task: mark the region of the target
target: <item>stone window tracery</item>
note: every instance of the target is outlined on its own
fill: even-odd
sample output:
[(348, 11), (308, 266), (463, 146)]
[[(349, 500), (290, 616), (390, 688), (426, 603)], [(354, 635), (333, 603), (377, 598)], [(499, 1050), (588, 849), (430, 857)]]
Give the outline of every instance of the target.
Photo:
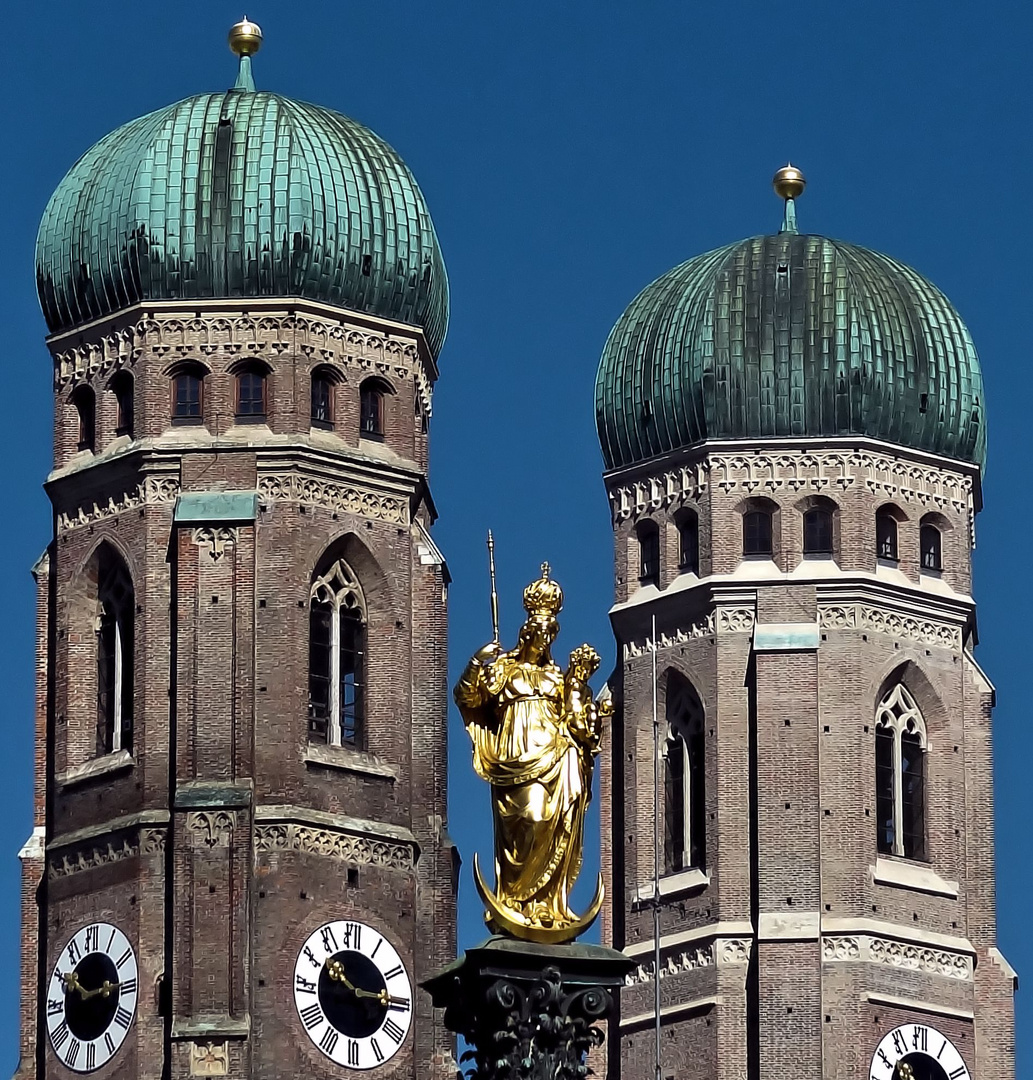
[(662, 749), (664, 760), (664, 868), (666, 873), (674, 873), (691, 868), (704, 870), (706, 855), (704, 714), (702, 705), (691, 684), (673, 672), (668, 679), (665, 713), (667, 725), (667, 738)]
[(134, 589), (128, 571), (123, 562), (105, 545), (98, 554), (98, 615), (96, 629), (97, 655), (97, 755), (101, 756), (123, 750), (132, 752), (134, 667), (133, 660)]
[(876, 709), (876, 787), (877, 845), (880, 853), (920, 860), (925, 859), (925, 780), (926, 726), (919, 707), (903, 683), (896, 683), (884, 696)]
[(325, 572), (314, 579), (310, 592), (309, 715), (309, 739), (329, 745), (362, 748), (364, 744), (365, 637), (366, 615), (365, 603), (361, 588), (353, 572), (342, 560), (338, 560)]

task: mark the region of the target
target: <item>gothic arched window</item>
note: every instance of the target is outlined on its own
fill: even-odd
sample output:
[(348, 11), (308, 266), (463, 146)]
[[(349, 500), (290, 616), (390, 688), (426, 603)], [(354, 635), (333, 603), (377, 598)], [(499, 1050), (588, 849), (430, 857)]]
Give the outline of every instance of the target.
[(77, 412), (78, 423), (77, 446), (78, 451), (87, 450), (92, 452), (95, 448), (96, 434), (96, 400), (94, 392), (89, 386), (81, 385), (73, 393), (71, 400)]
[(364, 744), (365, 603), (358, 581), (345, 563), (339, 559), (324, 573), (314, 579), (310, 592), (309, 702), (309, 739), (332, 745), (362, 748)]
[(659, 532), (657, 524), (649, 519), (639, 523), (636, 529), (636, 533), (639, 549), (639, 578), (642, 585), (658, 585), (660, 577), (660, 561)]
[(172, 377), (172, 424), (201, 424), (203, 420), (205, 370), (196, 364), (189, 364), (176, 370)]
[(883, 507), (876, 513), (876, 540), (877, 558), (895, 562), (898, 561), (898, 525), (893, 509), (889, 507)]
[(833, 541), (833, 512), (823, 507), (813, 507), (805, 512), (803, 518), (803, 554), (822, 555), (832, 555), (834, 550)]
[(942, 534), (937, 525), (927, 521), (922, 521), (920, 528), (920, 561), (921, 569), (925, 571), (940, 571), (942, 567)]
[(876, 716), (876, 804), (879, 852), (919, 860), (925, 858), (925, 768), (926, 734), (924, 719), (913, 697), (902, 683), (896, 683), (878, 704)]
[(691, 684), (674, 672), (668, 678), (666, 701), (667, 739), (663, 749), (664, 763), (664, 866), (668, 874), (691, 868), (704, 870), (706, 852), (704, 718), (702, 705)]
[(684, 573), (699, 573), (699, 525), (697, 513), (690, 509), (686, 509), (677, 517), (677, 525), (679, 545), (679, 570)]
[(133, 630), (135, 601), (132, 582), (125, 564), (106, 544), (97, 554), (97, 597), (98, 615), (96, 629), (97, 653), (97, 754), (102, 755), (132, 749), (133, 719)]

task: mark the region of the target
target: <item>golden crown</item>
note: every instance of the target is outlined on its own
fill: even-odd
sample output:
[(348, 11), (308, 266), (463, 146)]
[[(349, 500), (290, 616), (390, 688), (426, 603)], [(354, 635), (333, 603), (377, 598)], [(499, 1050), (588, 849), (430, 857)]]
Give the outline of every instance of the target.
[(548, 562), (541, 565), (542, 577), (533, 582), (526, 587), (523, 594), (523, 604), (528, 614), (532, 616), (554, 616), (561, 610), (563, 602), (563, 593), (561, 587), (549, 577), (550, 569)]

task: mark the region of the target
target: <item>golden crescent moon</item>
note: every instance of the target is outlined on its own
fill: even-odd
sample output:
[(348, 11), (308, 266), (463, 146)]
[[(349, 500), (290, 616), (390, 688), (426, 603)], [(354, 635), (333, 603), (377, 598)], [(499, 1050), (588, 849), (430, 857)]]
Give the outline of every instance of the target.
[(473, 869), (476, 888), (486, 907), (485, 920), (490, 928), (521, 940), (545, 944), (560, 944), (572, 941), (586, 931), (597, 918), (605, 896), (605, 891), (601, 873), (598, 877), (595, 894), (587, 912), (575, 922), (562, 926), (548, 928), (527, 923), (513, 911), (500, 903), (494, 892), (486, 885), (480, 869), (478, 854), (474, 852)]

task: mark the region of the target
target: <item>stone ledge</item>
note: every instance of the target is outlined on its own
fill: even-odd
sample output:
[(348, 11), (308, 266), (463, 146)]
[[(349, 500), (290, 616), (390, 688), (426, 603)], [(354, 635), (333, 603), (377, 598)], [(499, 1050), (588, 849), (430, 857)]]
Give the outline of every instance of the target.
[(286, 822), (311, 825), (377, 838), (386, 838), (417, 846), (416, 838), (410, 830), (401, 826), (320, 811), (288, 804), (269, 804), (255, 806), (255, 822)]
[(831, 918), (826, 916), (821, 919), (821, 933), (835, 935), (859, 933), (888, 938), (912, 944), (928, 945), (975, 956), (976, 950), (972, 943), (966, 938), (960, 936), (943, 934), (926, 930), (912, 924), (898, 924), (887, 921), (865, 918)]
[(936, 1003), (892, 995), (872, 992), (868, 992), (862, 996), (862, 1001), (923, 1012), (939, 1016), (972, 1021), (975, 1013), (971, 1010), (961, 1009)]
[(47, 846), (48, 852), (109, 834), (123, 831), (140, 826), (166, 826), (170, 820), (168, 812), (161, 810), (144, 811), (115, 818), (65, 834), (51, 841)]
[[(668, 949), (687, 944), (706, 938), (752, 938), (754, 930), (752, 923), (747, 920), (723, 921), (702, 926), (689, 930), (661, 936), (661, 950)], [(653, 939), (627, 944), (622, 951), (629, 957), (636, 957), (652, 953), (655, 947)]]
[[(721, 1004), (724, 998), (719, 994), (712, 994), (690, 1000), (679, 1004), (662, 1007), (660, 1011), (660, 1020), (661, 1024), (677, 1021), (694, 1013), (711, 1009)], [(619, 1027), (622, 1033), (630, 1029), (651, 1026), (655, 1023), (655, 1013), (651, 1011), (620, 1019)]]
[(176, 809), (199, 809), (214, 808), (241, 809), (250, 805), (252, 798), (252, 789), (250, 780), (244, 783), (215, 783), (207, 781), (189, 781), (178, 784), (174, 804)]
[(121, 750), (93, 759), (66, 770), (55, 777), (55, 782), (59, 789), (63, 789), (87, 782), (97, 777), (106, 776), (124, 769), (132, 768), (136, 763), (133, 757), (127, 750)]
[(308, 743), (302, 756), (306, 765), (326, 767), (387, 780), (393, 782), (398, 778), (394, 770), (377, 759), (374, 755), (344, 747), (330, 746), (314, 743)]
[[(659, 884), (659, 892), (661, 899), (673, 899), (694, 892), (701, 891), (710, 884), (710, 876), (695, 867), (687, 870), (661, 877)], [(654, 883), (650, 883), (637, 887), (634, 903), (638, 905), (653, 901), (654, 895)]]
[(174, 1021), (172, 1025), (171, 1038), (177, 1040), (209, 1039), (216, 1037), (239, 1039), (247, 1038), (251, 1031), (250, 1015), (240, 1019), (218, 1014), (209, 1014), (194, 1018)]
[(870, 868), (874, 883), (957, 899), (959, 895), (959, 883), (943, 878), (929, 867), (918, 864), (877, 857), (876, 864)]

